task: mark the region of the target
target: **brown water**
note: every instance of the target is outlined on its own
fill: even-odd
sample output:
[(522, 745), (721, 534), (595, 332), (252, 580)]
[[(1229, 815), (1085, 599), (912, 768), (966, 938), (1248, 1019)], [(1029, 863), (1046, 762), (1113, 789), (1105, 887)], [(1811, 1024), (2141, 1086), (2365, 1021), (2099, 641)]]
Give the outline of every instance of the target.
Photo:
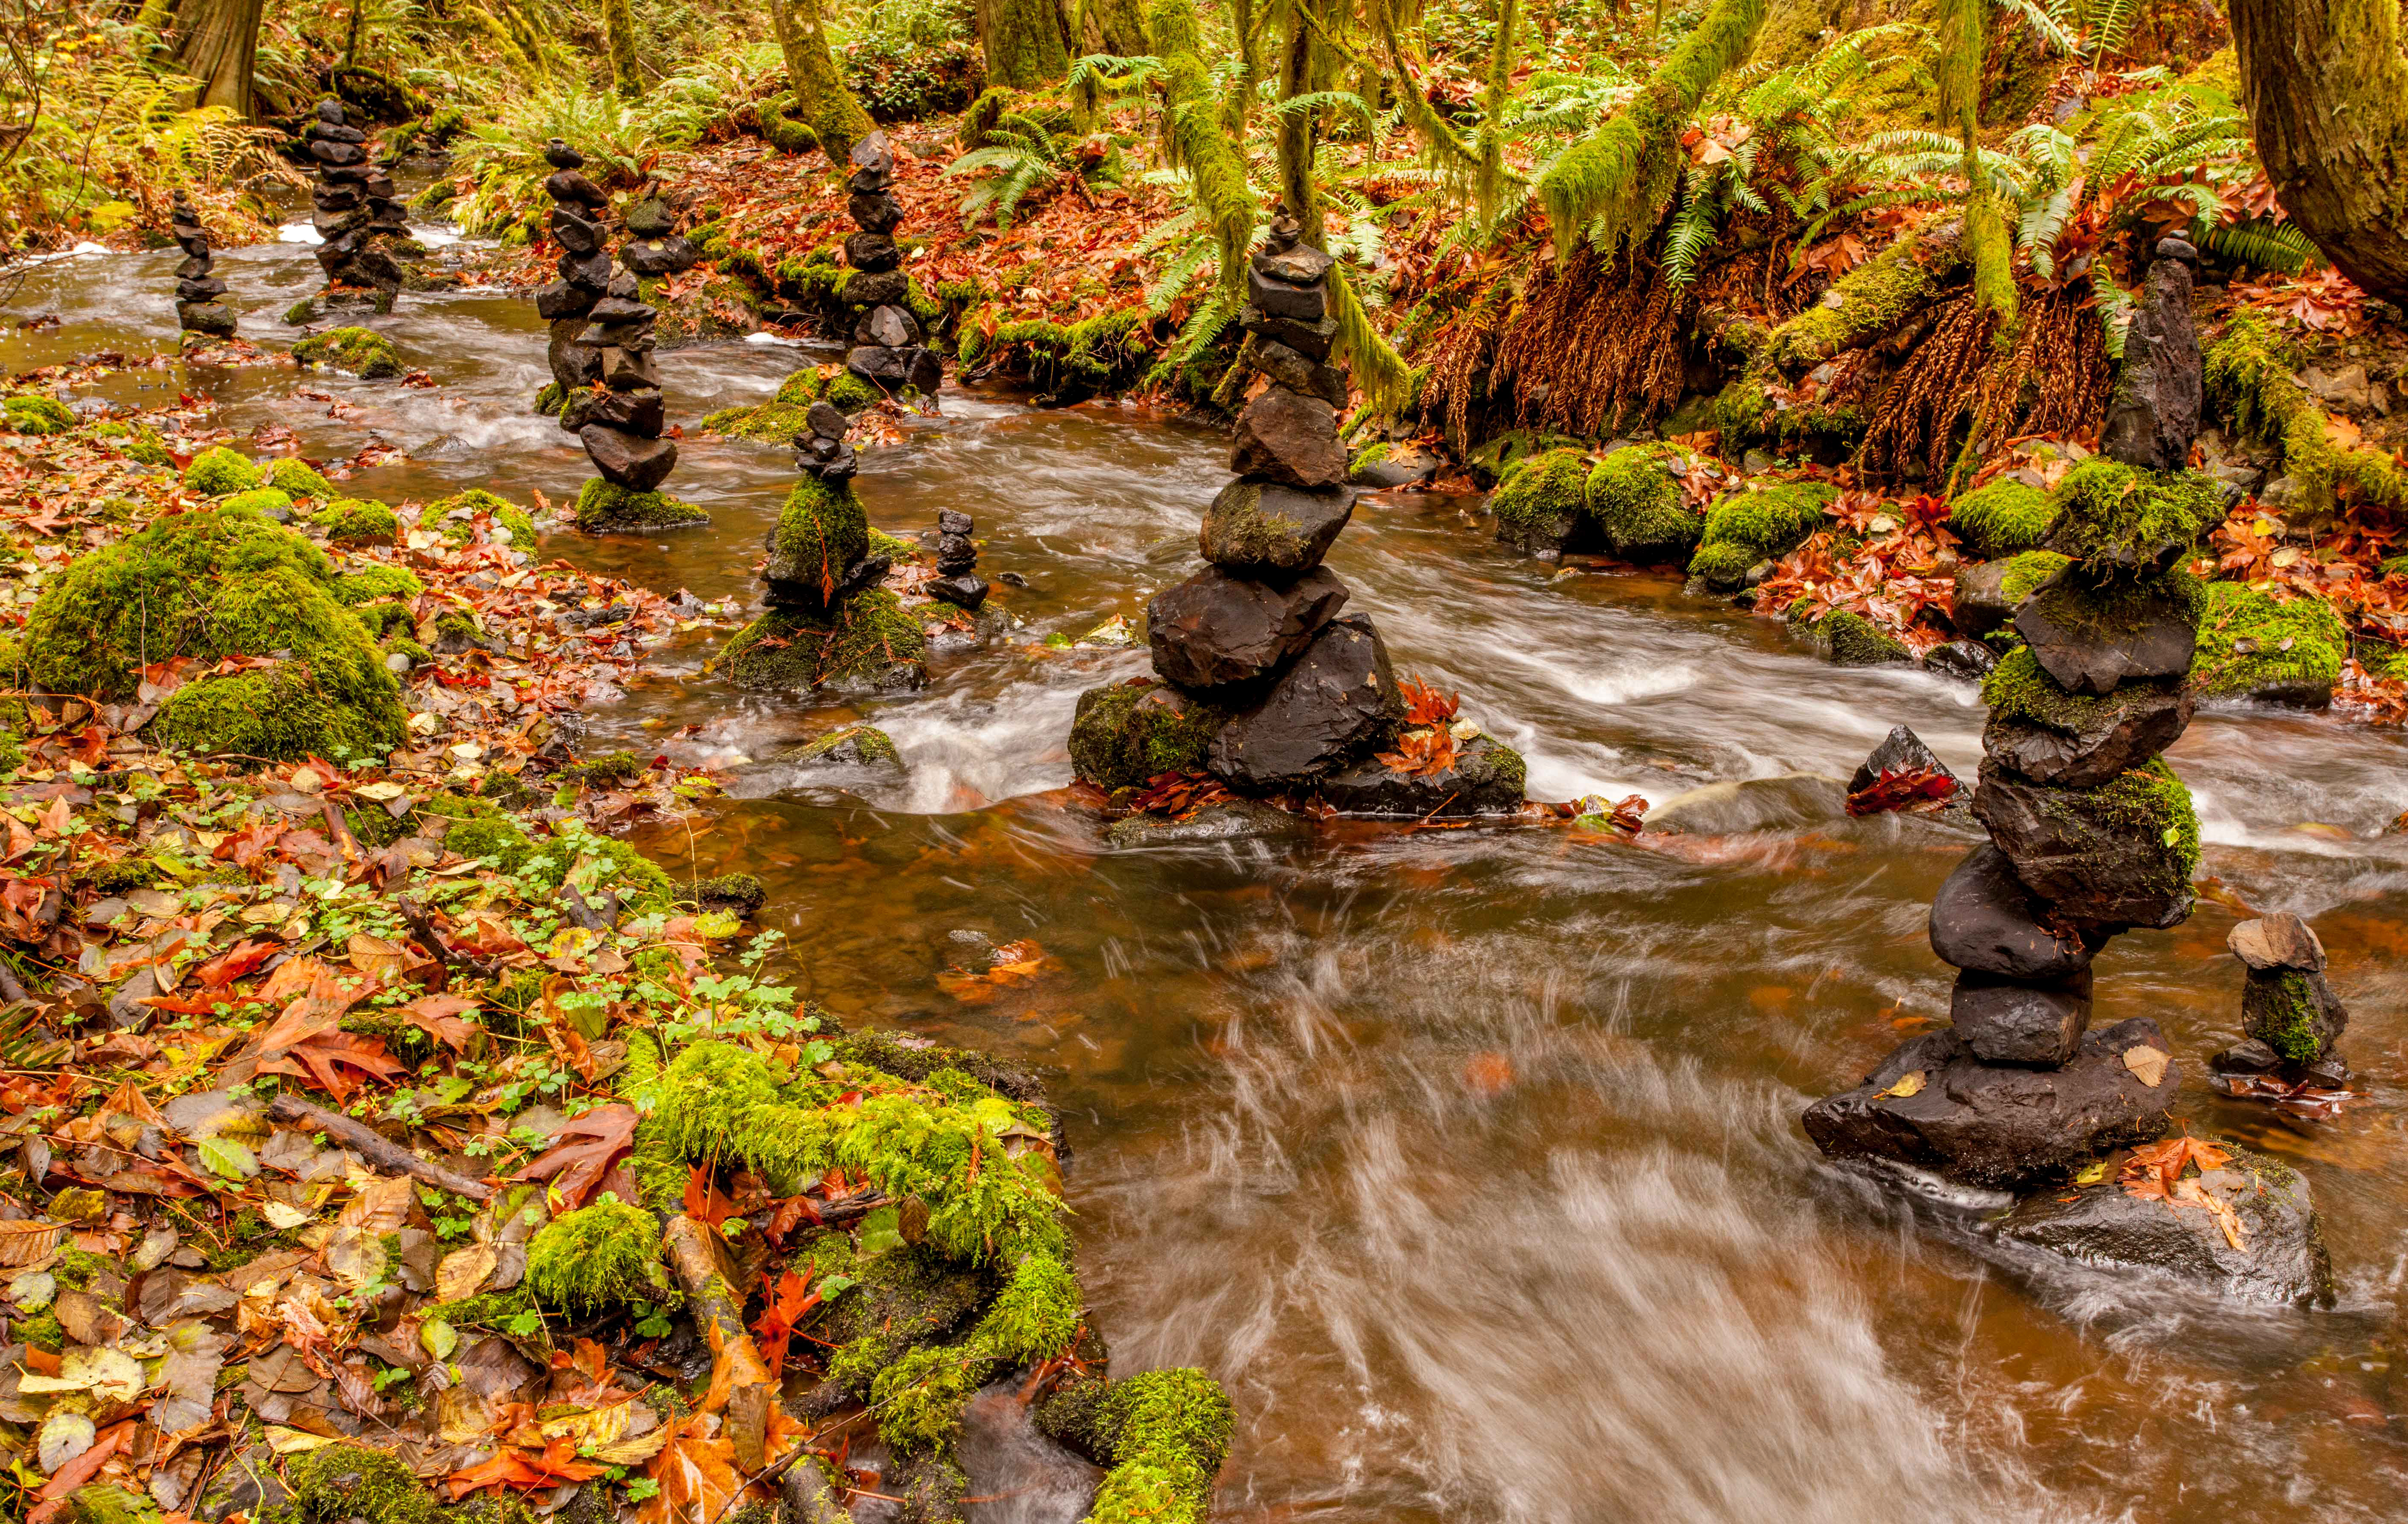
[[(2146, 1284), (1997, 1258), (1946, 1201), (1910, 1201), (1822, 1163), (1795, 1122), (1808, 1099), (1851, 1083), (1899, 1039), (1944, 1017), (1949, 978), (1924, 943), (1926, 905), (1971, 832), (1893, 818), (1633, 846), (1522, 826), (1421, 832), (1348, 825), (1298, 844), (1107, 853), (1098, 822), (1059, 797), (1077, 691), (1143, 669), (1141, 652), (1031, 653), (1044, 633), (1082, 633), (1191, 568), (1195, 516), (1226, 474), (1214, 435), (1113, 406), (1045, 413), (995, 393), (954, 394), (899, 447), (867, 453), (859, 487), (882, 528), (916, 533), (944, 506), (978, 516), (987, 573), (1022, 572), (1011, 640), (936, 658), (925, 694), (839, 712), (744, 697), (699, 669), (716, 636), (695, 632), (593, 720), (595, 740), (729, 764), (859, 713), (887, 728), (912, 767), (896, 785), (737, 767), (745, 794), (644, 843), (667, 857), (763, 873), (807, 993), (844, 1014), (1059, 1064), (1083, 1273), (1119, 1370), (1200, 1363), (1227, 1384), (1240, 1424), (1215, 1517), (1341, 1521), (2362, 1520), (2408, 1514), (2408, 1377), (2394, 1381), (2408, 1208), (2401, 1148), (2408, 840), (2378, 833), (2408, 802), (2401, 736), (2263, 711), (2204, 712), (2170, 757), (2199, 798), (2214, 888), (2185, 927), (2121, 938), (2100, 961), (2100, 1024), (2146, 1014), (2164, 1025), (2187, 1074), (2180, 1116), (2280, 1153), (2313, 1182), (2344, 1292), (2332, 1313), (2231, 1307)], [(1970, 774), (1982, 712), (1972, 690), (1915, 672), (1831, 669), (1778, 629), (1644, 579), (1566, 576), (1501, 553), (1455, 502), (1406, 496), (1367, 500), (1332, 558), (1406, 669), (1464, 693), (1467, 712), (1527, 754), (1534, 794), (1647, 794), (1799, 770), (1843, 774), (1900, 721)], [(574, 441), (523, 409), (543, 377), (540, 326), (523, 302), (467, 295), (409, 299), (384, 325), (438, 390), (306, 378), (360, 410), (336, 422), (280, 372), (120, 376), (99, 389), (207, 388), (235, 424), (286, 423), (310, 455), (348, 456), (373, 435), (410, 453), (356, 483), (393, 499), (474, 486), (565, 497), (587, 473)], [(2242, 904), (2314, 917), (2355, 1019), (2346, 1045), (2366, 1097), (2338, 1120), (2300, 1131), (2203, 1090), (2202, 1058), (2237, 1036), (2240, 975), (2222, 942)], [(546, 553), (751, 608), (750, 564), (793, 469), (782, 448), (695, 440), (673, 483), (717, 522), (659, 541), (547, 539)], [(74, 259), (36, 271), (11, 314), (57, 309), (64, 324), (0, 342), (11, 371), (82, 351), (170, 346), (166, 256)], [(664, 356), (674, 419), (763, 396), (811, 351), (734, 343)], [(948, 996), (937, 976), (976, 954), (955, 932), (1040, 942), (1059, 969), (980, 1006)], [(317, 276), (302, 249), (234, 250), (220, 262), (256, 338)], [(1010, 1497), (982, 1517), (1068, 1521), (1083, 1508), (1072, 1472), (1016, 1481), (1008, 1435), (974, 1458)]]

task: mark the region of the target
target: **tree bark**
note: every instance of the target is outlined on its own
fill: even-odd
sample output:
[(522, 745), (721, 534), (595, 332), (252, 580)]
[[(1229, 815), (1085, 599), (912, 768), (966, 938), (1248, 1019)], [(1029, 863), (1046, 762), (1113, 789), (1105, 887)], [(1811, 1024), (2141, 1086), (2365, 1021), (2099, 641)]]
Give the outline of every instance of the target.
[(768, 0), (772, 21), (794, 93), (796, 113), (817, 136), (831, 163), (842, 168), (853, 144), (874, 130), (874, 122), (843, 81), (824, 33), (818, 0)]
[(990, 82), (1023, 91), (1061, 82), (1068, 75), (1069, 56), (1060, 18), (1053, 0), (982, 0), (982, 39), (986, 57)]
[(617, 93), (626, 99), (638, 99), (643, 92), (638, 64), (630, 0), (605, 0), (604, 7), (609, 55), (614, 88)]
[(2408, 302), (2408, 61), (2402, 58), (2396, 0), (2232, 0), (2229, 12), (2245, 98), (2260, 161), (2285, 211), (2340, 270), (2370, 294), (2395, 302)]
[(178, 70), (202, 81), (197, 106), (225, 108), (247, 121), (255, 117), (253, 81), (258, 40), (265, 0), (188, 0), (179, 12), (179, 35), (175, 54)]

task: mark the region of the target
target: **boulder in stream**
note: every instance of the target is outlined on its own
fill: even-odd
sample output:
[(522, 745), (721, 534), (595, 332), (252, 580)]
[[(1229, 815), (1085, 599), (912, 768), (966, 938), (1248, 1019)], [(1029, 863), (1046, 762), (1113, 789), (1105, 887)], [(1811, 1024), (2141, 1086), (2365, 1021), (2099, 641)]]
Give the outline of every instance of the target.
[(1198, 846), (1241, 841), (1284, 841), (1310, 838), (1312, 826), (1298, 815), (1260, 801), (1240, 798), (1210, 804), (1176, 817), (1152, 813), (1131, 814), (1112, 823), (1105, 831), (1106, 841), (1112, 847), (1126, 850)]
[(1456, 744), (1453, 764), (1436, 772), (1413, 772), (1399, 769), (1374, 755), (1322, 779), (1315, 791), (1321, 802), (1346, 815), (1385, 818), (1449, 820), (1517, 813), (1525, 801), (1526, 766), (1519, 753), (1485, 734)]
[(1213, 738), (1209, 749), (1209, 769), (1239, 792), (1268, 793), (1312, 782), (1365, 753), (1390, 735), (1406, 709), (1383, 643), (1367, 615), (1345, 615), (1326, 625), (1259, 701), (1237, 714)]
[(1155, 671), (1168, 682), (1188, 688), (1210, 688), (1252, 682), (1270, 672), (1309, 644), (1347, 602), (1349, 589), (1326, 567), (1319, 567), (1285, 585), (1241, 579), (1211, 566), (1159, 594), (1147, 606), (1147, 626)]

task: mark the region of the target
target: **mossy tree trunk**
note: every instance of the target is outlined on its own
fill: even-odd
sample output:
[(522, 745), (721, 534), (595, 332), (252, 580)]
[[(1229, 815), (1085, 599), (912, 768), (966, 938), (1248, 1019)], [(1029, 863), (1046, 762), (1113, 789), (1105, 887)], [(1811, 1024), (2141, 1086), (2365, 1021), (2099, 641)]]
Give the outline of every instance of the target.
[(797, 116), (813, 130), (831, 163), (841, 166), (854, 144), (874, 130), (874, 124), (858, 100), (844, 83), (828, 43), (819, 0), (767, 0), (774, 31), (786, 65)]
[(1060, 15), (1052, 0), (982, 0), (977, 13), (990, 82), (1023, 91), (1057, 83), (1067, 77), (1070, 59)]
[[(1282, 200), (1288, 213), (1301, 224), (1304, 242), (1319, 250), (1325, 243), (1325, 226), (1312, 176), (1318, 121), (1317, 111), (1291, 111), (1279, 118), (1276, 142)], [(1280, 62), (1282, 99), (1290, 100), (1314, 92), (1313, 34), (1305, 12), (1310, 0), (1286, 0), (1286, 25)]]
[(2408, 303), (2408, 60), (2402, 57), (2397, 0), (2230, 0), (2230, 21), (2258, 157), (2285, 211), (2341, 271), (2372, 295)]
[(1082, 51), (1094, 49), (1120, 57), (1142, 56), (1152, 52), (1140, 0), (1087, 0), (1085, 35), (1072, 39), (1076, 49)]
[(642, 82), (639, 72), (635, 36), (635, 26), (630, 0), (605, 0), (606, 38), (614, 91), (624, 98), (636, 99), (642, 95)]
[(257, 114), (253, 84), (258, 40), (264, 11), (264, 0), (186, 0), (179, 12), (179, 36), (175, 56), (178, 69), (202, 82), (197, 106), (225, 108), (247, 121)]

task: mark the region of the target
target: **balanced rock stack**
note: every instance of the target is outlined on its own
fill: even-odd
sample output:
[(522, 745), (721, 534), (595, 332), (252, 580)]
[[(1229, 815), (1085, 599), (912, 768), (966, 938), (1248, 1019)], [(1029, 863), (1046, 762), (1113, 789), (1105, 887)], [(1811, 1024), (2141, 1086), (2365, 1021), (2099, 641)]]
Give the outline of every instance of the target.
[(628, 209), (624, 221), (630, 239), (620, 249), (619, 263), (640, 279), (652, 279), (684, 272), (699, 262), (699, 253), (690, 239), (674, 234), (674, 215), (658, 197), (639, 201)]
[(308, 152), (316, 166), (318, 180), (313, 190), (314, 227), (322, 240), (315, 256), (332, 285), (372, 292), (375, 309), (388, 311), (405, 276), (396, 246), (409, 242), (406, 211), (386, 171), (368, 164), (366, 131), (347, 123), (342, 102), (329, 96), (320, 102), (307, 135)]
[(2270, 1076), (2286, 1083), (2337, 1087), (2346, 1081), (2347, 1070), (2335, 1046), (2347, 1023), (2347, 1013), (2325, 979), (2326, 953), (2313, 929), (2295, 914), (2279, 913), (2236, 925), (2227, 943), (2246, 968), (2242, 1007), (2245, 1040), (2215, 1056), (2211, 1064), (2237, 1093), (2246, 1093), (2245, 1077)]
[(845, 257), (854, 271), (841, 289), (845, 303), (863, 310), (853, 334), (853, 346), (847, 357), (848, 369), (892, 396), (910, 393), (933, 398), (941, 383), (942, 364), (924, 343), (920, 324), (905, 305), (910, 280), (900, 268), (902, 254), (891, 235), (903, 220), (903, 208), (892, 193), (896, 164), (892, 146), (883, 131), (874, 131), (852, 148), (848, 211), (860, 230), (845, 239)]
[(599, 352), (581, 339), (590, 311), (607, 295), (613, 274), (612, 259), (604, 246), (600, 213), (609, 197), (581, 172), (582, 154), (555, 137), (547, 144), (545, 158), (554, 171), (544, 183), (552, 203), (548, 230), (562, 251), (555, 267), (560, 279), (538, 289), (536, 296), (538, 315), (550, 324), (549, 366), (553, 381), (538, 395), (537, 411), (557, 415), (570, 393), (590, 387), (599, 377)]
[(974, 570), (978, 553), (971, 538), (975, 525), (971, 515), (949, 508), (939, 511), (939, 539), (937, 554), (938, 577), (924, 587), (932, 598), (975, 612), (984, 602), (990, 587)]
[(220, 300), (227, 289), (225, 280), (210, 274), (213, 259), (208, 236), (181, 190), (174, 194), (170, 217), (171, 237), (186, 256), (178, 266), (177, 311), (179, 327), (183, 332), (219, 338), (231, 338), (237, 329), (236, 309)]
[(867, 517), (851, 483), (858, 467), (856, 453), (845, 440), (848, 423), (841, 410), (824, 400), (811, 404), (795, 442), (801, 475), (767, 538), (763, 573), (767, 610), (729, 642), (720, 656), (739, 688), (798, 694), (823, 687), (854, 691), (916, 690), (924, 681), (925, 640), (918, 622), (903, 611), (895, 594), (880, 585), (893, 564), (891, 554), (871, 553)]
[(2064, 1176), (2103, 1150), (2157, 1137), (2179, 1080), (2157, 1024), (2140, 1017), (2091, 1033), (2091, 960), (2110, 937), (2132, 927), (2170, 928), (2189, 915), (2199, 833), (2188, 792), (2158, 756), (2186, 728), (2194, 702), (2184, 683), (2195, 645), (2201, 586), (2179, 563), (2222, 513), (2214, 484), (2196, 476), (2157, 477), (2101, 455), (2082, 463), (2062, 483), (2046, 547), (2071, 559), (2021, 603), (2013, 622), (2027, 644), (2002, 660), (1984, 683), (1990, 712), (1973, 810), (1993, 839), (1969, 855), (1938, 892), (1928, 923), (1933, 952), (1960, 970), (1951, 1004), (1952, 1027), (1914, 1039), (1889, 1056), (1858, 1088), (1820, 1100), (1804, 1114), (1806, 1131), (1828, 1155), (1887, 1159), (1980, 1186), (2015, 1187)]
[(1381, 637), (1367, 615), (1342, 613), (1350, 590), (1322, 561), (1350, 517), (1354, 500), (1334, 412), (1350, 392), (1346, 371), (1329, 363), (1338, 325), (1327, 306), (1331, 256), (1300, 243), (1298, 224), (1283, 215), (1249, 266), (1249, 302), (1240, 318), (1267, 383), (1237, 419), (1231, 463), (1238, 474), (1205, 511), (1198, 541), (1207, 568), (1153, 598), (1147, 613), (1155, 677), (1096, 688), (1082, 696), (1069, 748), (1080, 777), (1107, 790), (1132, 786), (1162, 774), (1203, 769), (1241, 795), (1323, 796), (1340, 808), (1387, 814), (1413, 807), (1462, 815), (1519, 808), (1524, 776), (1519, 757), (1484, 737), (1474, 737), (1452, 765), (1421, 772), (1401, 791), (1383, 786), (1399, 775), (1371, 755), (1395, 739), (1409, 709)]

